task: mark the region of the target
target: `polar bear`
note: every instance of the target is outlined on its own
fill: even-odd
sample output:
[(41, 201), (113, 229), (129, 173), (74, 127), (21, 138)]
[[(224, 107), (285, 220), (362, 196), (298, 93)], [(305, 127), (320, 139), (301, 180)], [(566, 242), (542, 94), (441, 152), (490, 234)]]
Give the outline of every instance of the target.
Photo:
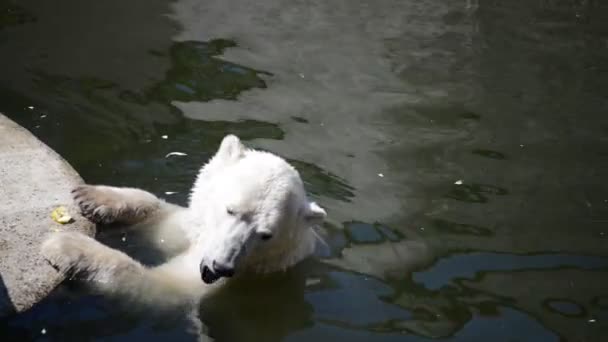
[(168, 262), (154, 267), (147, 267), (123, 253), (82, 234), (71, 232), (54, 233), (42, 243), (42, 254), (58, 271), (85, 279), (96, 288), (106, 293), (126, 296), (140, 301), (172, 303), (176, 304), (194, 300), (198, 301), (220, 285), (241, 274), (254, 273), (266, 273), (285, 270), (313, 253), (319, 237), (315, 230), (326, 218), (325, 210), (308, 199), (299, 173), (282, 158), (270, 153), (246, 148), (235, 135), (228, 135), (223, 139), (217, 152), (200, 170), (192, 190), (187, 208), (170, 204), (141, 189), (88, 185), (79, 186), (72, 193), (84, 217), (100, 225), (123, 224), (145, 232), (168, 256)]

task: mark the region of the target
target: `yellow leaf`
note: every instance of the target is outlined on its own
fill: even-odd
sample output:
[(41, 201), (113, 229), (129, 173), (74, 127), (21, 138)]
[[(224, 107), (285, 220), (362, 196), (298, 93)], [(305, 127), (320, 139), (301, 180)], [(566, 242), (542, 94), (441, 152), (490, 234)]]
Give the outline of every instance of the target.
[(66, 208), (62, 206), (60, 206), (53, 210), (51, 214), (51, 218), (56, 222), (61, 224), (65, 224), (71, 222), (72, 218), (68, 213)]

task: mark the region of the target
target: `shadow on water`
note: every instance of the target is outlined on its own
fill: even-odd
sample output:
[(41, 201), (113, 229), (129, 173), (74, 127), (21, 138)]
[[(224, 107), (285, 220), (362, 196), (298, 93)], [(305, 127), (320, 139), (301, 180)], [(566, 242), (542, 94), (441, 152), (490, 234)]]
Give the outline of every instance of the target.
[[(311, 277), (315, 276), (314, 270), (319, 267), (313, 263), (309, 263), (295, 268), (283, 274), (276, 274), (263, 277), (245, 278), (241, 283), (234, 284), (221, 290), (217, 295), (202, 303), (199, 315), (208, 327), (212, 337), (221, 341), (281, 341), (287, 336), (296, 331), (308, 328), (313, 325), (313, 315), (314, 307), (305, 297), (305, 290)], [(232, 329), (225, 329), (227, 321), (232, 325)], [(268, 310), (272, 307), (278, 310)]]
[[(72, 0), (60, 3), (0, 1), (0, 110), (23, 125), (64, 156), (90, 182), (141, 187), (173, 202), (184, 204), (195, 175), (226, 133), (238, 134), (251, 145), (282, 154), (300, 170), (309, 191), (331, 214), (323, 234), (328, 246), (317, 261), (309, 261), (285, 274), (253, 279), (225, 291), (201, 308), (200, 316), (208, 327), (205, 332), (221, 341), (298, 341), (347, 339), (357, 341), (502, 340), (567, 341), (604, 341), (608, 316), (607, 252), (605, 248), (608, 189), (605, 182), (607, 117), (606, 86), (606, 5), (596, 1), (511, 1), (507, 3), (451, 0), (416, 2), (394, 0), (347, 2), (284, 3), (273, 0), (245, 4), (242, 0), (205, 1), (179, 0), (169, 6), (166, 1), (109, 1), (84, 5)], [(112, 302), (67, 282), (36, 308), (0, 323), (0, 338), (40, 339), (42, 328), (55, 339), (194, 339), (190, 323), (177, 316), (174, 320), (114, 308)], [(143, 246), (134, 245), (120, 247), (136, 256)], [(166, 156), (171, 152), (183, 152), (186, 156)]]
[(15, 313), (15, 309), (13, 304), (9, 296), (8, 291), (4, 282), (1, 273), (0, 275), (0, 315), (4, 316), (5, 315), (7, 316)]

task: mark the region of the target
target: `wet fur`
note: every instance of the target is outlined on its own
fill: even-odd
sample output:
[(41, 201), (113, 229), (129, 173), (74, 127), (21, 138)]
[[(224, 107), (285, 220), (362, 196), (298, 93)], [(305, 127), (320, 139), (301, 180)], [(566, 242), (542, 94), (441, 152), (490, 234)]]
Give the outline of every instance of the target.
[[(225, 169), (249, 158), (250, 162), (267, 175), (265, 182), (251, 185), (255, 207), (272, 208), (280, 205), (282, 210), (290, 210), (284, 225), (272, 244), (261, 246), (242, 263), (243, 271), (258, 273), (272, 272), (286, 269), (311, 254), (318, 239), (312, 228), (324, 220), (325, 212), (314, 203), (307, 200), (298, 174), (290, 165), (278, 157), (268, 153), (245, 149), (236, 136), (227, 136), (211, 161), (201, 169), (193, 190), (189, 207), (185, 208), (166, 203), (150, 193), (139, 189), (89, 185), (78, 186), (73, 192), (74, 199), (85, 217), (93, 222), (103, 225), (118, 223), (129, 225), (134, 229), (143, 230), (170, 259), (167, 263), (154, 267), (147, 267), (122, 252), (104, 245), (94, 239), (78, 233), (70, 232), (53, 233), (42, 245), (42, 254), (60, 272), (83, 279), (104, 293), (122, 296), (142, 302), (178, 305), (186, 302), (197, 301), (225, 282), (226, 278), (210, 285), (202, 283), (199, 267), (201, 256), (208, 257), (217, 250), (221, 251), (224, 237), (213, 227), (206, 227), (200, 221), (209, 216), (206, 212), (216, 210), (214, 198), (208, 198), (206, 191), (213, 193), (215, 181), (242, 181), (225, 179)], [(283, 193), (290, 195), (288, 200), (273, 198), (273, 194)], [(255, 190), (262, 186), (267, 191)]]

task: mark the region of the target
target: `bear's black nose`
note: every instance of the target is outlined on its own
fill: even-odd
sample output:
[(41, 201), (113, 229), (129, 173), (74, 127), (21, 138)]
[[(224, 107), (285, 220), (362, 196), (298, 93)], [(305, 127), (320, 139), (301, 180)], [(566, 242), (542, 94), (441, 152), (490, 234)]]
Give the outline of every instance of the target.
[(200, 267), (201, 277), (203, 281), (207, 284), (211, 284), (218, 280), (221, 276), (215, 273), (208, 267), (202, 263), (201, 263)]
[(213, 270), (218, 276), (223, 277), (231, 277), (233, 276), (235, 272), (235, 268), (233, 263), (226, 263), (218, 262), (214, 260), (212, 264), (213, 268)]

